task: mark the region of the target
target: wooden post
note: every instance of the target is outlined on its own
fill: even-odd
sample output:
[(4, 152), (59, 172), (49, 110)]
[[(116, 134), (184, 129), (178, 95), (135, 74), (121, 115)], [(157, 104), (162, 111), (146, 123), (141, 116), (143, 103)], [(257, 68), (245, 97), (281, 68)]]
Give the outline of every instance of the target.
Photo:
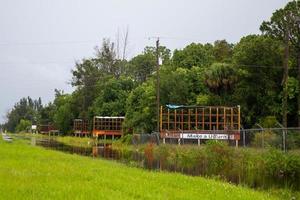
[(93, 119), (93, 128), (92, 133), (94, 137), (95, 125), (95, 116)]
[(160, 110), (160, 127), (159, 132), (163, 131), (162, 130), (162, 128), (163, 118), (162, 120), (163, 116), (163, 112), (162, 114), (163, 110), (163, 108), (161, 105)]
[(205, 116), (205, 110), (206, 109), (202, 108), (202, 130), (206, 129), (205, 128), (205, 124), (204, 122)]
[(238, 131), (240, 131), (240, 105), (238, 105)]
[(217, 130), (219, 130), (219, 110), (220, 109), (216, 108), (216, 122)]
[(181, 109), (181, 130), (184, 130), (184, 126), (183, 121), (184, 121), (183, 114), (183, 109)]
[(176, 132), (177, 126), (177, 122), (176, 109), (174, 111), (174, 129)]
[(167, 115), (168, 121), (167, 119), (168, 126), (168, 130), (170, 130), (170, 112), (168, 108), (168, 117)]
[(211, 119), (212, 121), (211, 114), (211, 107), (209, 107), (209, 124), (210, 130), (212, 130), (212, 126), (211, 121), (212, 123)]
[(224, 118), (223, 125), (223, 129), (225, 129), (226, 125), (226, 108), (224, 106)]
[(286, 152), (286, 133), (284, 129), (282, 132), (283, 146), (283, 151)]
[(188, 130), (192, 130), (190, 128), (190, 109), (188, 109)]
[(245, 141), (245, 130), (242, 129), (243, 135), (243, 146), (245, 147), (246, 146), (245, 143), (246, 139)]
[(201, 144), (201, 140), (199, 138), (198, 140), (198, 146), (202, 145)]
[(196, 107), (195, 114), (195, 126), (197, 130), (198, 128), (198, 114), (197, 109)]
[[(240, 135), (240, 127), (241, 129), (240, 120), (240, 105), (238, 105), (238, 130)], [(238, 140), (236, 140), (236, 147), (238, 147)]]
[(233, 108), (231, 108), (231, 128), (234, 129), (233, 118), (234, 115)]

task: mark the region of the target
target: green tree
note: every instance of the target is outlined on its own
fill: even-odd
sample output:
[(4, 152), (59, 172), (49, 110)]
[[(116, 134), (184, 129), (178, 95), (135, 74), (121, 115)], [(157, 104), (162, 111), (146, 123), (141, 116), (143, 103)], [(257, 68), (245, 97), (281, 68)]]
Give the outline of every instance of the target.
[(88, 107), (92, 105), (93, 100), (94, 100), (97, 88), (96, 87), (98, 82), (102, 80), (103, 79), (103, 75), (98, 68), (94, 59), (90, 59), (86, 60), (85, 59), (80, 63), (76, 63), (75, 69), (71, 71), (73, 76), (72, 79), (72, 85), (76, 87), (77, 87), (75, 93), (78, 98), (76, 98), (78, 108), (80, 109), (80, 115), (85, 116), (87, 112)]
[(203, 67), (211, 65), (214, 62), (213, 47), (211, 44), (205, 44), (205, 45), (193, 43), (180, 50), (175, 50), (172, 57), (173, 65), (178, 67), (191, 68), (194, 66)]
[[(156, 49), (157, 48), (148, 46), (144, 49), (143, 53), (136, 56), (132, 58), (129, 62), (127, 66), (127, 73), (131, 76), (139, 83), (145, 82), (149, 77), (151, 77), (154, 72), (156, 72), (157, 58), (156, 59), (157, 54)], [(163, 46), (160, 46), (158, 50), (160, 58), (162, 59), (162, 65), (166, 65), (170, 63), (170, 50)]]
[(51, 102), (50, 102), (42, 108), (39, 112), (40, 117), (39, 124), (48, 124), (53, 122), (53, 118), (55, 113), (55, 105)]
[(16, 128), (16, 132), (21, 132), (25, 131), (26, 132), (30, 130), (31, 128), (32, 122), (28, 120), (23, 119), (22, 118)]
[(252, 126), (260, 116), (265, 116), (274, 115), (278, 117), (281, 116), (281, 101), (280, 97), (281, 87), (281, 77), (282, 69), (275, 66), (281, 66), (282, 62), (282, 45), (280, 41), (266, 36), (254, 35), (249, 35), (241, 39), (239, 43), (235, 45), (233, 55), (233, 64), (244, 70), (244, 75), (237, 84), (235, 88), (232, 101), (237, 104), (241, 105), (242, 113), (244, 113), (243, 120), (246, 126)]
[[(158, 51), (160, 59), (161, 58), (163, 66), (164, 65), (166, 65), (170, 64), (171, 53), (170, 49), (169, 49), (164, 46), (159, 46)], [(150, 54), (154, 57), (156, 58), (157, 52), (157, 51), (156, 47), (148, 46), (146, 46), (144, 50), (144, 54)]]
[(126, 100), (129, 94), (133, 88), (134, 86), (134, 82), (129, 78), (121, 77), (118, 79), (112, 78), (105, 83), (102, 87), (101, 91), (94, 100), (92, 105), (89, 109), (89, 115), (91, 119), (94, 115), (111, 116), (124, 116), (125, 114), (125, 110)]
[(214, 42), (213, 50), (213, 54), (215, 58), (215, 61), (221, 63), (230, 63), (231, 61), (232, 56), (233, 52), (233, 44), (229, 44), (226, 40), (218, 40)]
[(209, 91), (205, 87), (204, 83), (204, 79), (203, 72), (204, 74), (204, 69), (197, 67), (193, 67), (190, 69), (178, 67), (178, 68), (171, 66), (165, 66), (161, 68), (160, 76), (161, 80), (160, 89), (160, 98), (161, 96), (160, 102), (162, 105), (171, 104), (176, 104), (195, 105), (197, 101), (197, 97), (200, 93), (205, 94)]
[(129, 95), (127, 99), (126, 106), (126, 116), (124, 125), (126, 132), (131, 133), (149, 133), (154, 130), (156, 123), (156, 97), (154, 81), (150, 80), (144, 83), (143, 83), (134, 89)]
[(131, 74), (136, 81), (140, 83), (145, 82), (148, 78), (155, 70), (156, 63), (156, 59), (155, 55), (149, 53), (145, 53), (136, 56), (130, 60), (130, 61), (128, 64), (128, 68), (129, 74)]
[(221, 95), (230, 91), (237, 82), (238, 82), (239, 78), (239, 69), (229, 64), (219, 63), (214, 63), (213, 65), (208, 68), (205, 72), (205, 82), (209, 89), (213, 92), (220, 96)]
[(188, 76), (188, 69), (180, 68), (178, 68), (174, 70), (166, 69), (162, 69), (160, 73), (160, 80), (161, 78), (160, 85), (160, 90), (161, 104), (165, 105), (166, 104), (185, 104), (188, 102), (189, 98), (189, 92), (191, 87), (191, 83)]
[(43, 106), (40, 98), (36, 100), (34, 100), (30, 97), (26, 97), (28, 98), (21, 98), (14, 106), (11, 111), (8, 112), (6, 116), (7, 120), (5, 124), (5, 128), (11, 132), (15, 132), (16, 130), (17, 125), (20, 123), (21, 119), (27, 120), (30, 121), (35, 124), (39, 122), (40, 118), (39, 112), (42, 108)]
[(71, 129), (72, 131), (72, 124), (74, 117), (72, 110), (73, 110), (73, 100), (71, 95), (67, 94), (65, 94), (57, 93), (54, 101), (55, 109), (55, 113), (53, 117), (53, 121), (55, 126), (64, 134), (67, 134)]
[[(262, 32), (266, 34), (276, 38), (282, 41), (286, 40), (285, 39), (285, 35), (288, 34), (289, 41), (292, 46), (293, 51), (297, 59), (298, 71), (298, 80), (300, 80), (300, 0), (293, 0), (288, 3), (284, 8), (279, 9), (274, 12), (270, 20), (271, 21), (264, 21), (260, 28)], [(300, 92), (297, 97), (298, 99), (298, 112), (296, 113), (298, 120), (298, 126), (300, 126)], [(300, 88), (300, 81), (299, 86)]]
[(72, 85), (77, 88), (74, 93), (74, 102), (79, 113), (75, 112), (74, 113), (75, 116), (83, 118), (87, 118), (89, 107), (91, 107), (98, 94), (100, 93), (101, 89), (109, 79), (113, 77), (117, 79), (125, 72), (126, 61), (117, 59), (116, 54), (114, 43), (111, 43), (109, 39), (104, 39), (101, 47), (96, 49), (96, 57), (89, 59), (84, 59), (80, 62), (76, 63), (75, 69), (72, 72)]
[(96, 58), (92, 60), (94, 60), (97, 68), (102, 74), (106, 74), (114, 76), (115, 78), (119, 78), (124, 72), (125, 70), (126, 60), (121, 60), (117, 58), (117, 56), (115, 44), (108, 39), (104, 39), (102, 43), (102, 44), (101, 48), (95, 47), (96, 53)]

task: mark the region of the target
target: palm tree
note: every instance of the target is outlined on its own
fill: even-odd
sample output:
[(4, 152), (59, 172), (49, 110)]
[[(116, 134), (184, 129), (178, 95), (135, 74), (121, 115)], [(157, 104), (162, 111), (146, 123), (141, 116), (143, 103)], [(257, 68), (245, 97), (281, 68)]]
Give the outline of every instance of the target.
[(205, 72), (205, 83), (213, 93), (220, 95), (224, 92), (228, 92), (238, 80), (238, 69), (228, 64), (220, 63), (213, 63)]

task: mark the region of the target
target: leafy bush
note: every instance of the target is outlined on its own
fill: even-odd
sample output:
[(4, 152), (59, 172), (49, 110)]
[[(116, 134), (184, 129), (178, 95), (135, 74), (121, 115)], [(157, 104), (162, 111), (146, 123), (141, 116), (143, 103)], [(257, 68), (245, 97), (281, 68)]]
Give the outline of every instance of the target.
[(132, 139), (133, 135), (132, 134), (128, 134), (123, 136), (120, 138), (120, 141), (125, 144), (131, 144), (132, 143)]
[(255, 147), (262, 147), (260, 148), (269, 147), (281, 147), (282, 143), (282, 139), (281, 136), (278, 135), (271, 131), (270, 131), (266, 130), (268, 131), (256, 132), (252, 142), (252, 145)]
[(16, 128), (16, 130), (17, 132), (28, 131), (31, 129), (31, 125), (32, 125), (31, 121), (23, 119), (22, 118)]

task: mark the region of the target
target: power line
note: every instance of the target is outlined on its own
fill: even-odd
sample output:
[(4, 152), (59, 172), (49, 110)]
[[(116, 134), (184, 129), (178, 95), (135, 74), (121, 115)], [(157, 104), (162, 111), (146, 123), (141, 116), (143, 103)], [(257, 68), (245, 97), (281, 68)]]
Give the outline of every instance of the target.
[[(235, 66), (240, 67), (256, 68), (274, 68), (283, 69), (283, 66), (275, 66), (277, 65), (273, 66), (261, 65), (250, 65), (238, 64), (234, 64)], [(296, 68), (288, 68), (291, 69), (298, 69)]]
[(0, 43), (0, 46), (35, 46), (52, 45), (58, 45), (75, 44), (86, 44), (93, 43), (97, 43), (100, 41), (51, 41), (47, 42), (6, 42)]
[[(0, 46), (34, 46), (53, 45), (64, 45), (71, 44), (69, 45), (78, 44), (85, 44), (98, 43), (102, 41), (88, 40), (83, 40), (81, 41), (52, 41), (34, 42), (24, 42), (20, 41), (4, 42), (0, 42)], [(159, 38), (161, 39), (168, 40), (184, 40), (188, 41), (193, 40), (200, 41), (201, 39), (202, 38), (192, 37), (179, 37), (167, 36), (163, 36)], [(151, 36), (147, 37), (135, 37), (132, 39), (145, 39), (150, 40), (148, 39), (158, 38), (156, 37)], [(114, 38), (112, 37), (107, 37), (110, 38)]]
[[(189, 40), (196, 40), (200, 41), (202, 39), (195, 37), (177, 37), (165, 36), (161, 36), (158, 38), (165, 40), (184, 40), (188, 41)], [(156, 38), (158, 37), (150, 36), (152, 37), (148, 37), (148, 39)]]
[[(50, 61), (32, 62), (0, 62), (0, 65), (32, 65), (49, 64), (74, 64), (78, 61), (74, 60), (67, 60), (63, 61)], [(270, 66), (264, 65), (254, 65), (236, 64), (231, 64), (237, 67), (255, 68), (270, 68), (279, 69), (283, 69), (283, 66), (271, 65)], [(297, 70), (297, 68), (291, 67), (289, 67), (289, 70)]]
[(0, 65), (35, 65), (50, 64), (74, 64), (77, 62), (75, 61), (44, 61), (40, 62), (0, 62)]

